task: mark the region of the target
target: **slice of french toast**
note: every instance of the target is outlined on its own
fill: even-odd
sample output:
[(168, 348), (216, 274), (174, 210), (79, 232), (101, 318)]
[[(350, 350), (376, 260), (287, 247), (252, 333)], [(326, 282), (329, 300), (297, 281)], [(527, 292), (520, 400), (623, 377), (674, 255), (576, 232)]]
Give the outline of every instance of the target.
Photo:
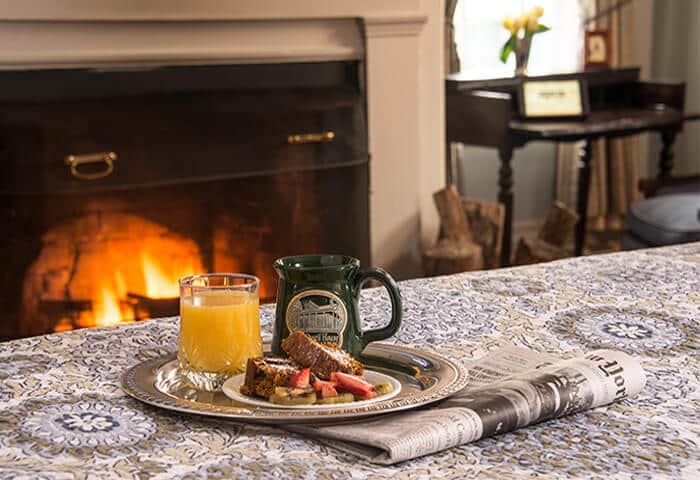
[(329, 380), (332, 372), (341, 372), (359, 376), (363, 375), (363, 365), (336, 344), (321, 344), (302, 331), (295, 331), (282, 341), (282, 348), (293, 361), (304, 367), (310, 368), (312, 373), (324, 380)]

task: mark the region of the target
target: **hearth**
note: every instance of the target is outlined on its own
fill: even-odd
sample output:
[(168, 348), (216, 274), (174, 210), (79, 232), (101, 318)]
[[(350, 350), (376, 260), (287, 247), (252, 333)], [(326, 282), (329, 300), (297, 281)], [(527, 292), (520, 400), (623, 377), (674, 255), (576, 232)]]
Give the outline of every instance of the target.
[(276, 278), (271, 262), (279, 256), (309, 252), (342, 252), (369, 261), (368, 194), (368, 161), (362, 69), (359, 61), (299, 64), (173, 67), (141, 71), (108, 71), (78, 70), (6, 72), (0, 76), (0, 158), (5, 169), (0, 181), (0, 227), (5, 234), (0, 253), (5, 269), (0, 281), (0, 336), (7, 338), (177, 314), (177, 278), (194, 272), (233, 271), (253, 273), (261, 278), (261, 298), (274, 301)]

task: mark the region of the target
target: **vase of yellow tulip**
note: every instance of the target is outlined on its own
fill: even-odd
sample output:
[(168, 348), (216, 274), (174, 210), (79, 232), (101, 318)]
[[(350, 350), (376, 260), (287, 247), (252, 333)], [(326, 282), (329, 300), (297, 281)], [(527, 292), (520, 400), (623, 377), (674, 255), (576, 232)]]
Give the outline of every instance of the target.
[(515, 53), (516, 63), (516, 69), (515, 74), (520, 76), (527, 75), (528, 63), (532, 38), (536, 34), (546, 32), (550, 28), (538, 22), (544, 12), (542, 6), (536, 6), (529, 10), (524, 12), (518, 17), (508, 16), (503, 21), (503, 27), (510, 32), (510, 36), (502, 48), (500, 58), (503, 63), (506, 63), (511, 53)]

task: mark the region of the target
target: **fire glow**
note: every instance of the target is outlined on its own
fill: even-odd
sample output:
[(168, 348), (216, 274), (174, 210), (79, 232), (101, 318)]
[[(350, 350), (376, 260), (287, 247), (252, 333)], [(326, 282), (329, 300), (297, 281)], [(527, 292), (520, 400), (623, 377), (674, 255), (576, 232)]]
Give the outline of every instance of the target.
[(160, 265), (153, 260), (149, 254), (144, 252), (142, 256), (142, 263), (145, 285), (145, 296), (152, 298), (174, 298), (179, 296), (179, 292), (178, 279), (184, 276), (194, 274), (196, 270), (192, 262), (188, 262), (184, 264), (177, 265), (168, 272), (165, 270), (164, 266)]
[[(141, 260), (140, 267), (129, 275), (125, 275), (120, 271), (116, 272), (114, 280), (109, 286), (103, 286), (92, 301), (93, 307), (92, 312), (85, 312), (87, 318), (81, 318), (78, 324), (82, 327), (114, 325), (120, 323), (131, 322), (135, 320), (134, 310), (127, 299), (127, 294), (132, 293), (153, 299), (179, 298), (178, 278), (200, 272), (202, 267), (199, 259), (187, 258), (179, 262), (167, 261), (149, 253), (145, 250), (137, 257)], [(130, 277), (136, 277), (136, 282), (129, 282)], [(137, 288), (142, 285), (142, 289)]]
[(43, 246), (39, 255), (27, 271), (23, 283), (23, 324), (41, 331), (40, 325), (46, 325), (46, 331), (64, 331), (83, 327), (106, 326), (176, 313), (179, 294), (178, 279), (182, 276), (205, 272), (199, 247), (195, 241), (170, 230), (166, 227), (136, 215), (116, 213), (107, 215), (82, 217), (47, 231), (42, 238)]
[(93, 301), (93, 308), (94, 322), (95, 326), (105, 326), (114, 325), (122, 322), (123, 321), (134, 321), (131, 319), (123, 318), (118, 298), (115, 291), (105, 288), (100, 291), (99, 298)]

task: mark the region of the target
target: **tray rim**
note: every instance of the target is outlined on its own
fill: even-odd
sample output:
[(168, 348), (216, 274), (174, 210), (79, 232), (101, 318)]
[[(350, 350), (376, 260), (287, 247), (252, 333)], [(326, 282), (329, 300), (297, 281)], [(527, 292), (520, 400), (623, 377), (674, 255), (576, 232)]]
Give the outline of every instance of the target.
[[(457, 361), (440, 354), (418, 348), (380, 342), (376, 342), (367, 347), (370, 351), (377, 347), (385, 351), (417, 356), (432, 363), (436, 363), (451, 372), (451, 377), (447, 383), (435, 385), (427, 389), (409, 396), (399, 396), (369, 405), (358, 407), (330, 407), (326, 409), (300, 410), (280, 409), (246, 406), (224, 406), (192, 401), (168, 395), (155, 387), (156, 372), (162, 367), (176, 358), (177, 353), (173, 352), (140, 362), (128, 368), (121, 376), (121, 388), (127, 395), (148, 405), (173, 412), (220, 418), (250, 423), (287, 424), (316, 422), (317, 423), (336, 423), (420, 408), (447, 398), (462, 390), (468, 383), (469, 378), (467, 369)], [(389, 368), (382, 368), (382, 372), (393, 370)]]

